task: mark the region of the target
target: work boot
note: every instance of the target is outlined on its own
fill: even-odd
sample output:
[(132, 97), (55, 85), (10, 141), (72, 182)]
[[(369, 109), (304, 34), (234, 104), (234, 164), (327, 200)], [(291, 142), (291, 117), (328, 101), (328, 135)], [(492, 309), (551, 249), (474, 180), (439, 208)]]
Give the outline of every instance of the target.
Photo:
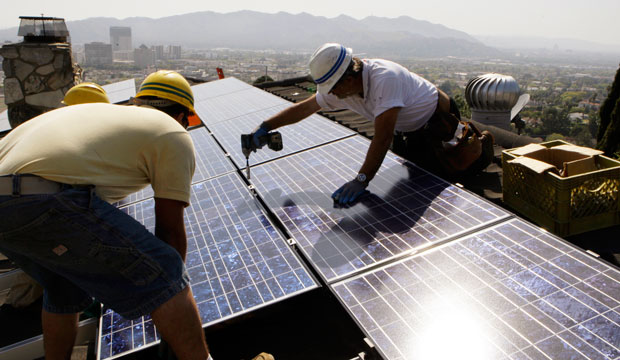
[(252, 359), (253, 360), (275, 360), (273, 356), (270, 354), (263, 352), (261, 353)]

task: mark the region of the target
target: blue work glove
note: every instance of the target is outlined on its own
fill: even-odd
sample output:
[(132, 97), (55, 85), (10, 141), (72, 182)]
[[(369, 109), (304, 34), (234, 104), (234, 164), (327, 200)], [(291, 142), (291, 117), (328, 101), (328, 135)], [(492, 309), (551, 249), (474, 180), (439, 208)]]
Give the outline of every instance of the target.
[(254, 145), (257, 149), (261, 148), (266, 144), (260, 142), (260, 137), (267, 135), (271, 129), (271, 127), (264, 122), (263, 122), (253, 131), (252, 138)]
[(348, 205), (352, 204), (362, 195), (367, 192), (366, 188), (369, 184), (355, 179), (346, 183), (337, 190), (332, 194), (332, 198), (337, 201), (341, 205)]

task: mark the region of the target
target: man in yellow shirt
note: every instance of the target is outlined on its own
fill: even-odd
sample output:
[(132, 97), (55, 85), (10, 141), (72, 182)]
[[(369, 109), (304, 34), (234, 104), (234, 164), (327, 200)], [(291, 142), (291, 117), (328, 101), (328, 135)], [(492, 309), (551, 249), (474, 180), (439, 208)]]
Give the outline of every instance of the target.
[[(150, 314), (162, 336), (170, 345), (179, 359), (206, 359), (210, 357), (183, 263), (187, 244), (184, 223), (184, 208), (189, 204), (191, 180), (195, 165), (193, 144), (186, 129), (189, 124), (188, 116), (193, 113), (193, 95), (187, 81), (176, 72), (160, 71), (147, 76), (136, 96), (137, 106), (126, 107), (102, 103), (80, 104), (51, 111), (23, 123), (0, 141), (0, 250), (45, 287), (42, 318), (46, 359), (66, 359), (70, 357), (77, 330), (78, 313), (91, 303), (94, 297), (128, 319)], [(156, 226), (154, 235), (138, 222), (110, 204), (148, 185), (154, 189)]]

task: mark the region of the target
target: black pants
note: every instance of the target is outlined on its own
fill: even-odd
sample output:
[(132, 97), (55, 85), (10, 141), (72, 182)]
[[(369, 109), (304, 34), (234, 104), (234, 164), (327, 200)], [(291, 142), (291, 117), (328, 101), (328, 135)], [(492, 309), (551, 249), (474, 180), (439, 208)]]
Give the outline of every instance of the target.
[[(436, 111), (430, 118), (425, 126), (415, 131), (395, 134), (393, 140), (393, 146), (392, 150), (397, 154), (423, 168), (440, 176), (447, 176), (443, 170), (434, 150), (435, 146), (441, 146), (441, 139), (438, 139), (430, 133), (428, 125), (435, 121), (439, 121), (440, 114)], [(454, 99), (450, 98), (450, 113), (460, 120), (461, 118), (459, 109)]]

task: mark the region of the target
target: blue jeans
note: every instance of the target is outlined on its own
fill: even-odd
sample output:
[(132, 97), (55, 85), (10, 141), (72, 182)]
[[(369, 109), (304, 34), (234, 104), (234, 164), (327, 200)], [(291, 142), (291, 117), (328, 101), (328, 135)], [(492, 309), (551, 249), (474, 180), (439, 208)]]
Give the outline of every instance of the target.
[(67, 185), (61, 192), (54, 194), (29, 195), (20, 197), (0, 196), (0, 252), (4, 254), (40, 283), (45, 289), (43, 302), (44, 310), (54, 313), (73, 313), (81, 311), (91, 304), (93, 297), (108, 306), (127, 319), (133, 319), (150, 313), (185, 288), (189, 282), (182, 259), (176, 250), (153, 235), (145, 227), (130, 216), (99, 198), (91, 187), (74, 188)]

